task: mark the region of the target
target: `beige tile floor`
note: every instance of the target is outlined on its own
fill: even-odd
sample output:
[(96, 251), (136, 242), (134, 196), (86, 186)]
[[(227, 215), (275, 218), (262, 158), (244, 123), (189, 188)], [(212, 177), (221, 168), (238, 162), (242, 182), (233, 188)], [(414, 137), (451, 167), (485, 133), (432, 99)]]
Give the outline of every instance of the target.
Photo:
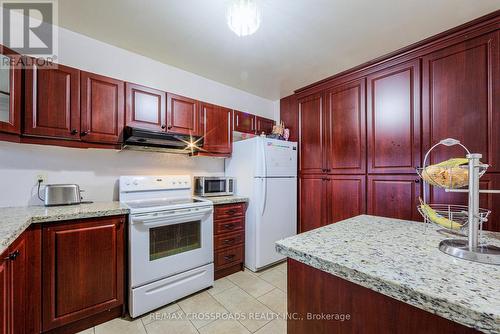
[(286, 321), (280, 317), (286, 310), (286, 263), (282, 263), (255, 274), (247, 269), (216, 281), (212, 288), (199, 292), (137, 319), (115, 319), (82, 332), (84, 334), (228, 334), (246, 334), (250, 333), (263, 334), (286, 334)]

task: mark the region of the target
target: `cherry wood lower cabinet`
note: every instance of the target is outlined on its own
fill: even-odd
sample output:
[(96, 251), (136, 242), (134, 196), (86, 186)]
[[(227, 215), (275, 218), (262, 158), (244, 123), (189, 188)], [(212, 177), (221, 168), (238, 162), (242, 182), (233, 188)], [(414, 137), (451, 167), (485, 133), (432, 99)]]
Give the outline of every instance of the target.
[(28, 334), (40, 332), (41, 300), (40, 261), (41, 257), (40, 240), (40, 229), (37, 227), (31, 227), (18, 237), (0, 257), (0, 333), (5, 334)]
[[(288, 259), (287, 289), (288, 293), (288, 314), (291, 315), (287, 322), (287, 334), (294, 334), (367, 333), (406, 333), (410, 334), (417, 333), (436, 334), (447, 333), (466, 334), (479, 332), (472, 329), (381, 294), (328, 273), (319, 270), (292, 259)], [(345, 316), (349, 315), (349, 320), (307, 320), (309, 315), (326, 315), (337, 314)]]
[(300, 205), (299, 212), (300, 219), (299, 224), (299, 232), (304, 232), (362, 214), (366, 213), (366, 176), (362, 175), (338, 175), (316, 176), (305, 175), (300, 178), (299, 191), (299, 201)]
[(423, 219), (418, 212), (417, 207), (421, 193), (421, 187), (422, 183), (417, 175), (368, 175), (368, 214), (372, 215), (409, 220), (421, 221)]
[(44, 224), (42, 234), (43, 263), (42, 282), (42, 296), (43, 314), (42, 321), (43, 331), (68, 332), (73, 332), (93, 326), (96, 322), (102, 322), (120, 315), (124, 311), (125, 251), (124, 235), (125, 225), (125, 217), (118, 216)]
[(246, 203), (233, 203), (233, 204), (214, 205), (214, 253), (215, 279), (221, 278), (244, 269), (245, 231), (245, 221)]

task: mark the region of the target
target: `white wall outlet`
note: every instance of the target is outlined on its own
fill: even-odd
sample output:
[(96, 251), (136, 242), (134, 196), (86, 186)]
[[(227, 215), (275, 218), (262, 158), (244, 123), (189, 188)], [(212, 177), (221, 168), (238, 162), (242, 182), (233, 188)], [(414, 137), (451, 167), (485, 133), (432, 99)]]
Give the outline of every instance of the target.
[(42, 183), (46, 183), (48, 181), (48, 177), (47, 173), (41, 172), (37, 173), (37, 174), (35, 182), (38, 183), (40, 179), (41, 181), (42, 179)]

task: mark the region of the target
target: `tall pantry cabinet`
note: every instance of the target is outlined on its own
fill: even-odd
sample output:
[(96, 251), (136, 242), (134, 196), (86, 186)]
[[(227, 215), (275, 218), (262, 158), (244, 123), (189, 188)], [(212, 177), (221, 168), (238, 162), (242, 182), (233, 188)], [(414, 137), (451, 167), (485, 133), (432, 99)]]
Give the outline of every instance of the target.
[[(500, 35), (499, 28), (500, 18), (498, 13), (473, 23), (452, 30), (387, 56), (298, 90), (281, 101), (281, 118), (289, 121), (288, 127), (298, 129), (299, 153), (299, 231), (303, 232), (363, 213), (409, 220), (422, 220), (416, 209), (424, 188), (414, 169), (423, 165), (424, 153), (439, 140), (449, 137), (458, 139), (472, 151), (482, 153), (484, 162), (490, 164), (488, 172), (481, 180), (481, 188), (492, 189), (500, 186)], [(447, 193), (427, 186), (429, 202), (466, 204), (466, 197)], [(453, 157), (463, 156), (462, 150), (439, 150), (429, 158), (431, 164)], [(481, 205), (486, 208), (500, 210), (500, 196), (486, 195), (481, 196)], [(500, 231), (500, 214), (494, 211), (484, 229)]]

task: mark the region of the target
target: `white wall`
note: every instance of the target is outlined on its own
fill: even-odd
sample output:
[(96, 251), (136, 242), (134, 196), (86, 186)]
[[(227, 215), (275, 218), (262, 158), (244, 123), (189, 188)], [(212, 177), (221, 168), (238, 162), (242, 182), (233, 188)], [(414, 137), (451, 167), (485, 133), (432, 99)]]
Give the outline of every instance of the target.
[(41, 204), (36, 195), (37, 174), (46, 174), (48, 183), (76, 183), (85, 190), (84, 199), (96, 201), (103, 201), (118, 200), (118, 176), (123, 175), (178, 175), (182, 174), (191, 175), (222, 175), (224, 168), (224, 159), (201, 157), (189, 157), (184, 155), (147, 152), (107, 150), (99, 149), (81, 149), (0, 142), (0, 207), (11, 206), (36, 205)]
[[(164, 175), (168, 174), (211, 175), (223, 174), (224, 168), (223, 159), (157, 153), (88, 149), (80, 149), (8, 143), (0, 141), (0, 207), (9, 206), (36, 205), (41, 203), (36, 196), (36, 176), (41, 173), (48, 176), (47, 183), (78, 183), (85, 192), (85, 199), (97, 201), (118, 200), (117, 180), (120, 175)], [(176, 68), (64, 29), (59, 29), (59, 43), (58, 62), (85, 70), (140, 84), (263, 116), (273, 119), (276, 114), (276, 103)]]

